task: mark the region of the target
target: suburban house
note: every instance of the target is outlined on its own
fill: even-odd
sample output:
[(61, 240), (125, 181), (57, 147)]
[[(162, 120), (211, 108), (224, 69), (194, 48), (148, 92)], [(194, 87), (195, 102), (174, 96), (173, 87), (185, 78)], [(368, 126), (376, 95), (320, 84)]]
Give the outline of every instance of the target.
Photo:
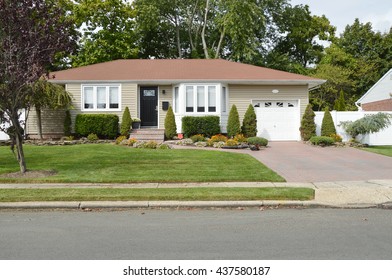
[(368, 111), (392, 111), (392, 68), (387, 73), (356, 102), (356, 104), (361, 110)]
[[(141, 118), (141, 127), (163, 129), (166, 113), (169, 106), (173, 108), (175, 115), (178, 133), (181, 133), (182, 116), (196, 116), (215, 115), (220, 117), (221, 130), (225, 134), (229, 111), (234, 103), (237, 107), (241, 122), (247, 108), (251, 104), (255, 107), (258, 123), (258, 135), (271, 140), (300, 140), (300, 134), (299, 130), (301, 117), (309, 101), (308, 92), (326, 81), (296, 74), (219, 59), (158, 59), (146, 60), (138, 59), (136, 60), (119, 60), (60, 71), (51, 73), (50, 82), (63, 85), (73, 96), (73, 108), (71, 112), (74, 121), (76, 114), (89, 114), (100, 113), (117, 114), (121, 118), (126, 105), (130, 110), (131, 116)], [(47, 111), (43, 113), (43, 134), (51, 136), (61, 135), (63, 131), (64, 112)], [(27, 127), (27, 136), (34, 137), (37, 133), (34, 112), (31, 111)]]

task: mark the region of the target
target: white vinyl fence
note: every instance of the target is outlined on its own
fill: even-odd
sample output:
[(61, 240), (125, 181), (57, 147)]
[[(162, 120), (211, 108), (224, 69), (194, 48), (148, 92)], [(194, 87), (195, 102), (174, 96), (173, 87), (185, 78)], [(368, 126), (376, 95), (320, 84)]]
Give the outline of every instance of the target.
[[(346, 121), (354, 121), (359, 119), (367, 115), (371, 115), (376, 114), (379, 112), (361, 111), (350, 111), (346, 112), (330, 111), (338, 134), (343, 137), (344, 142), (348, 141), (352, 138), (344, 130), (340, 125), (341, 122)], [(392, 145), (392, 125), (387, 128), (377, 133), (373, 133), (364, 136), (360, 134), (357, 138), (358, 141), (364, 144), (373, 145)], [(316, 116), (315, 115), (316, 131), (317, 135), (321, 135), (321, 126), (324, 112), (315, 112)], [(383, 112), (386, 113), (392, 114), (392, 112)]]
[[(0, 141), (5, 140), (9, 140), (9, 136), (1, 130), (0, 131)], [(24, 126), (25, 118), (25, 111), (23, 111), (20, 117), (20, 124), (21, 122), (22, 126)], [(2, 128), (6, 128), (10, 126), (9, 125), (8, 123), (0, 123), (0, 127)]]

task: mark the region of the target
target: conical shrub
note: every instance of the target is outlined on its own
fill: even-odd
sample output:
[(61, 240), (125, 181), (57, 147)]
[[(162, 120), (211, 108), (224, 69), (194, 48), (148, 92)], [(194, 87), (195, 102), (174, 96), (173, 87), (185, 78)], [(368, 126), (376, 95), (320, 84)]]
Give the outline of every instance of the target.
[(121, 123), (120, 132), (121, 136), (125, 136), (127, 137), (129, 136), (129, 132), (131, 127), (132, 121), (129, 109), (128, 107), (125, 107), (124, 113), (123, 114)]
[(177, 129), (175, 119), (175, 117), (171, 105), (168, 109), (165, 119), (165, 124), (164, 122), (165, 130), (165, 135), (166, 139), (173, 139), (177, 134)]
[(314, 120), (315, 116), (315, 114), (312, 108), (310, 103), (306, 108), (305, 112), (301, 121), (301, 128), (300, 126), (301, 137), (304, 141), (308, 141), (312, 136), (316, 136), (316, 125)]
[(235, 105), (233, 105), (229, 113), (227, 128), (227, 134), (229, 138), (233, 137), (241, 132), (241, 129), (240, 124), (238, 111)]
[(324, 114), (323, 120), (322, 121), (321, 132), (321, 136), (331, 136), (332, 134), (336, 134), (336, 130), (330, 111), (326, 107)]
[(255, 137), (257, 133), (257, 123), (256, 114), (253, 106), (250, 104), (244, 116), (242, 129), (242, 133), (247, 137)]

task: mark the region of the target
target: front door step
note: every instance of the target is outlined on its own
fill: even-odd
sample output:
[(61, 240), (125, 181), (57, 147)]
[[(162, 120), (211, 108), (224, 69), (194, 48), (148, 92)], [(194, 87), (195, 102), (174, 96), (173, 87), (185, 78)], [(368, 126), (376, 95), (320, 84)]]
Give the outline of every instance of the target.
[(164, 129), (157, 129), (144, 128), (140, 129), (136, 129), (132, 130), (130, 134), (130, 138), (133, 138), (140, 141), (150, 141), (163, 142), (164, 140)]

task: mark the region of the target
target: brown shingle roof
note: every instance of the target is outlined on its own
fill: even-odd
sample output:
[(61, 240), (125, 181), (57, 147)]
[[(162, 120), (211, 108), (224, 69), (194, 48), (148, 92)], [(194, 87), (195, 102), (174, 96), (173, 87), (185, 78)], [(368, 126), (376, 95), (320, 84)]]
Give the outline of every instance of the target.
[(170, 82), (213, 81), (247, 83), (294, 83), (318, 85), (325, 81), (310, 77), (246, 64), (217, 59), (157, 59), (153, 60), (131, 59), (129, 60), (118, 60), (81, 67), (51, 73), (52, 81), (62, 83), (68, 82), (105, 81), (115, 81), (156, 82)]

